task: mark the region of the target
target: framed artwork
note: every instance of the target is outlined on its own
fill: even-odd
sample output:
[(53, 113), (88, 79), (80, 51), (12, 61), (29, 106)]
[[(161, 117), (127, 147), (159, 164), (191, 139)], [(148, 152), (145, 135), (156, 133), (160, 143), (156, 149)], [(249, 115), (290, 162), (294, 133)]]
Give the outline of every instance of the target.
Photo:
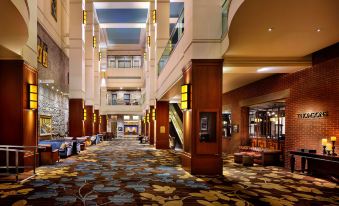
[(48, 49), (47, 44), (43, 43), (43, 49), (42, 53), (43, 51), (42, 61), (42, 65), (47, 68), (48, 66)]
[(56, 22), (57, 20), (57, 0), (51, 0), (51, 14), (54, 18)]
[(51, 116), (41, 115), (40, 114), (39, 123), (39, 130), (40, 136), (49, 135), (52, 133), (52, 118)]
[(43, 57), (43, 43), (40, 37), (38, 36), (37, 40), (37, 44), (38, 58), (38, 62), (41, 63), (42, 63)]

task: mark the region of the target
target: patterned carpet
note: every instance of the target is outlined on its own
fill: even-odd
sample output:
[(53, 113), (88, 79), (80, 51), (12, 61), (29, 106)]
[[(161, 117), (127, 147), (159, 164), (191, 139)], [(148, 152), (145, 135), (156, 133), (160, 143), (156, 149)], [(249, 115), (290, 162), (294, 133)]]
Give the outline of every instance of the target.
[(198, 176), (192, 176), (181, 168), (179, 155), (172, 151), (160, 151), (146, 145), (139, 145), (135, 140), (116, 140), (111, 142), (103, 142), (96, 146), (90, 147), (79, 155), (64, 159), (55, 166), (41, 167), (37, 170), (38, 175), (33, 179), (22, 184), (6, 183), (0, 183), (0, 205), (100, 205), (164, 205), (169, 206), (192, 205), (218, 206), (225, 205), (234, 205), (238, 206), (255, 205), (263, 206), (268, 205), (281, 206), (304, 205), (339, 205), (339, 185), (324, 180), (291, 173), (278, 167), (263, 167), (259, 166), (243, 167), (233, 163), (232, 156), (225, 157), (224, 166), (224, 175), (216, 178)]

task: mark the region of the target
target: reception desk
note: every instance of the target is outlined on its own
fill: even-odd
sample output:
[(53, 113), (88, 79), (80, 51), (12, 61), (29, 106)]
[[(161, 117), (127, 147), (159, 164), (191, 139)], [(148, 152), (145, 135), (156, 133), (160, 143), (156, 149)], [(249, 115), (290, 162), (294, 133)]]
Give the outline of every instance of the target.
[(290, 160), (291, 172), (294, 172), (295, 168), (295, 156), (300, 156), (301, 158), (301, 169), (303, 173), (306, 169), (306, 163), (307, 165), (307, 171), (310, 175), (314, 175), (319, 176), (339, 178), (339, 157), (337, 156), (327, 155), (312, 153), (297, 151), (290, 151)]

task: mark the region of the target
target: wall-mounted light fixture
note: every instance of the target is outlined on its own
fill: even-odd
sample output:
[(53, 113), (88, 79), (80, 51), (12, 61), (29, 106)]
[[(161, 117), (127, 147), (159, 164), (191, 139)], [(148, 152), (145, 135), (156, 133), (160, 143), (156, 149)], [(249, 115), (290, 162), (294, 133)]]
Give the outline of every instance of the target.
[(145, 51), (144, 53), (144, 59), (146, 62), (147, 59), (147, 55)]
[(151, 122), (150, 121), (149, 117), (149, 113), (147, 113), (147, 118), (146, 116), (147, 120), (147, 123)]
[(93, 113), (94, 119), (94, 123), (98, 122), (97, 121), (96, 117), (96, 113)]
[(147, 46), (150, 47), (151, 43), (151, 36), (147, 36)]
[(152, 22), (153, 24), (157, 23), (157, 18), (156, 13), (157, 15), (157, 10), (152, 10)]
[(99, 61), (101, 61), (102, 57), (102, 53), (100, 51), (99, 53)]
[(86, 121), (87, 119), (87, 112), (86, 108), (84, 108), (83, 113), (83, 120)]
[(29, 84), (29, 108), (33, 110), (37, 109), (38, 107), (38, 87), (37, 85)]
[(87, 21), (87, 11), (85, 10), (83, 10), (83, 24), (86, 25)]
[(156, 108), (152, 109), (152, 120), (155, 121), (156, 119), (156, 109), (154, 109)]
[(102, 116), (100, 116), (99, 121), (100, 124), (102, 124)]
[(181, 86), (181, 109), (183, 110), (187, 110), (191, 108), (190, 99), (190, 84), (185, 84)]
[(96, 38), (97, 37), (93, 36), (93, 48), (96, 48), (97, 47), (97, 43)]

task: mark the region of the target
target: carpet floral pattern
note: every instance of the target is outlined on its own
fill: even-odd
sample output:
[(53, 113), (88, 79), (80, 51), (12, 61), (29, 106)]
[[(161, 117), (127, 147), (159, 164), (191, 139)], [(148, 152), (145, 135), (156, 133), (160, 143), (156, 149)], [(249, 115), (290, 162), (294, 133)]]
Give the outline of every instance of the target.
[(289, 172), (279, 167), (262, 167), (257, 165), (252, 167), (244, 167), (233, 163), (232, 156), (224, 156), (224, 175), (219, 177), (193, 176), (183, 170), (180, 165), (180, 157), (178, 153), (168, 150), (156, 150), (147, 145), (139, 145), (137, 141), (127, 140), (115, 140), (90, 147), (79, 155), (70, 157), (53, 166), (46, 166), (38, 168), (36, 177), (22, 184), (12, 183), (0, 183), (0, 205), (13, 205), (17, 206), (26, 205), (147, 205), (151, 206), (162, 205), (168, 206), (197, 205), (213, 206), (232, 205), (240, 206), (257, 205), (291, 206), (296, 205), (339, 205), (339, 185), (320, 179)]

